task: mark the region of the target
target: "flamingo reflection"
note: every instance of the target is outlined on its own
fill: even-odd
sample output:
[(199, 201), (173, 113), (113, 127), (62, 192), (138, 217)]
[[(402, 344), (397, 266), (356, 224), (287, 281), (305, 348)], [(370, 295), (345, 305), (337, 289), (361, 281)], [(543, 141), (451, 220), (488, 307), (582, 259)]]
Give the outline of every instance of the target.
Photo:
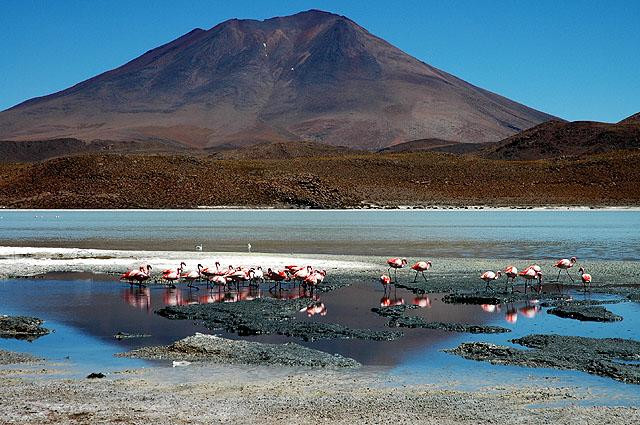
[(431, 306), (431, 301), (429, 297), (427, 296), (418, 296), (413, 299), (413, 304), (419, 307), (424, 308), (430, 308)]
[(140, 288), (131, 288), (123, 290), (122, 296), (125, 302), (129, 305), (133, 307), (149, 311), (151, 306), (151, 298), (150, 289), (145, 287)]
[(533, 318), (537, 315), (541, 308), (539, 306), (535, 305), (528, 305), (519, 309), (520, 313), (524, 316), (529, 319)]
[(516, 309), (512, 306), (506, 311), (505, 315), (505, 319), (508, 323), (513, 324), (517, 323), (518, 314)]

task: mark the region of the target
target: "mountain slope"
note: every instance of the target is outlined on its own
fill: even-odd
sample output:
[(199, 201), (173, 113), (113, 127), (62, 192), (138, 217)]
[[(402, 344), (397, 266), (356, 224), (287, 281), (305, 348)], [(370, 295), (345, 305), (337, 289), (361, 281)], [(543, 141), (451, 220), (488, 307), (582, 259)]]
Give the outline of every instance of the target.
[(564, 122), (556, 121), (549, 121), (510, 137), (497, 144), (493, 144), (484, 149), (484, 156), (499, 159), (532, 160), (530, 159), (552, 158), (563, 156), (581, 156), (622, 149), (640, 149), (640, 114), (636, 114), (617, 123), (607, 123), (587, 121)]
[(208, 30), (196, 29), (173, 41), (150, 51), (124, 65), (54, 94), (32, 99), (0, 113), (0, 140), (36, 140), (72, 137), (88, 141), (97, 139), (115, 141), (176, 142), (199, 149), (224, 144), (240, 145), (266, 141), (274, 142), (306, 140), (357, 148), (376, 149), (409, 140), (436, 138), (461, 142), (495, 142), (553, 117), (479, 88), (413, 58), (344, 17), (313, 10), (294, 15), (263, 20), (228, 20)]

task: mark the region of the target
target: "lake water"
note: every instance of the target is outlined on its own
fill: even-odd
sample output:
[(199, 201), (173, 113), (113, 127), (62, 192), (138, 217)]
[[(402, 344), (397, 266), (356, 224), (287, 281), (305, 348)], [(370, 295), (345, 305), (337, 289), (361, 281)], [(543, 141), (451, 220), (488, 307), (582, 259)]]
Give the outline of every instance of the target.
[[(383, 255), (400, 252), (407, 256), (494, 258), (557, 258), (570, 253), (582, 259), (640, 261), (640, 211), (275, 211), (271, 210), (135, 211), (46, 211), (0, 211), (0, 245), (169, 250), (193, 251), (195, 244), (203, 244), (203, 251), (246, 251), (249, 242), (254, 252), (309, 253), (343, 254), (347, 260), (353, 255)], [(553, 378), (555, 384), (576, 386), (624, 404), (640, 404), (638, 387), (578, 372), (498, 366), (463, 359), (441, 351), (469, 341), (484, 341), (509, 345), (511, 339), (535, 333), (640, 339), (640, 302), (606, 305), (609, 310), (624, 317), (623, 322), (609, 323), (582, 322), (558, 318), (530, 304), (503, 305), (490, 312), (473, 305), (452, 305), (441, 302), (442, 294), (430, 294), (427, 301), (399, 288), (388, 294), (373, 280), (351, 277), (350, 286), (322, 295), (311, 303), (322, 303), (324, 308), (309, 316), (307, 312), (300, 312), (298, 319), (337, 322), (353, 327), (385, 329), (386, 320), (370, 311), (386, 297), (423, 306), (409, 312), (433, 321), (496, 325), (512, 329), (511, 334), (475, 335), (423, 329), (403, 329), (405, 336), (397, 341), (322, 340), (313, 342), (295, 341), (307, 346), (352, 357), (371, 368), (378, 368), (410, 382), (447, 382), (453, 379), (461, 386), (542, 382)], [(0, 281), (0, 313), (31, 315), (43, 318), (55, 332), (31, 342), (1, 338), (0, 348), (30, 353), (72, 366), (81, 373), (97, 370), (108, 371), (150, 365), (145, 361), (115, 358), (113, 354), (145, 345), (166, 344), (197, 332), (211, 332), (193, 321), (171, 321), (153, 313), (163, 305), (232, 301), (236, 295), (182, 288), (172, 289), (156, 286), (144, 289), (132, 288), (105, 275), (48, 275), (41, 279), (12, 279)], [(112, 336), (119, 331), (152, 335), (147, 338), (118, 341)], [(293, 340), (282, 336), (252, 336), (243, 338), (265, 342), (281, 342)], [(264, 288), (249, 296), (274, 296)], [(233, 339), (239, 335), (217, 332)], [(589, 295), (574, 293), (578, 299)]]
[(501, 211), (487, 210), (452, 211), (448, 210), (365, 210), (343, 211), (283, 210), (91, 211), (0, 211), (0, 245), (167, 250), (193, 250), (195, 245), (203, 245), (203, 251), (247, 251), (247, 243), (257, 252), (306, 253), (325, 253), (355, 255), (387, 255), (392, 252), (402, 252), (407, 256), (454, 257), (498, 258), (557, 258), (569, 252), (583, 259), (618, 260), (640, 260), (640, 212), (619, 210), (560, 211), (532, 210)]

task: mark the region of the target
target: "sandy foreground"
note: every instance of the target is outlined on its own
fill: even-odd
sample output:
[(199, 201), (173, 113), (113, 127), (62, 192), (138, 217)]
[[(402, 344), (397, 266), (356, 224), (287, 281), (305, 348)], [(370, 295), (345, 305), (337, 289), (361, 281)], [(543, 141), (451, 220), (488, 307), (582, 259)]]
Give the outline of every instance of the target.
[(304, 370), (259, 368), (251, 370), (195, 365), (186, 368), (154, 368), (114, 374), (102, 379), (64, 379), (46, 372), (40, 372), (39, 377), (27, 376), (28, 371), (18, 369), (0, 370), (0, 422), (8, 424), (46, 424), (55, 423), (84, 424), (107, 423), (136, 424), (183, 424), (236, 423), (240, 424), (313, 423), (425, 423), (429, 424), (490, 423), (636, 424), (640, 422), (640, 409), (636, 407), (606, 407), (589, 405), (589, 394), (578, 394), (573, 388), (553, 388), (534, 382), (516, 386), (487, 387), (471, 391), (462, 391), (448, 385), (410, 385), (388, 375), (367, 371)]

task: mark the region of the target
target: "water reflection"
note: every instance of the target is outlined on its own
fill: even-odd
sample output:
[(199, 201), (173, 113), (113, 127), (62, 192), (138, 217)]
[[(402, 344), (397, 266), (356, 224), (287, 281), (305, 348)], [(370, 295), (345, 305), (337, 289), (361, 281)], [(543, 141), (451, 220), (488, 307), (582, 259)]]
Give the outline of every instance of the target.
[(503, 310), (505, 310), (504, 319), (507, 323), (514, 324), (517, 322), (519, 315), (523, 316), (528, 319), (534, 319), (541, 310), (537, 300), (533, 300), (525, 303), (501, 305), (485, 304), (480, 305), (481, 309), (486, 313), (499, 313)]
[(132, 287), (127, 289), (123, 290), (122, 297), (125, 302), (129, 305), (136, 308), (149, 311), (151, 307), (151, 294), (149, 288), (134, 288)]

